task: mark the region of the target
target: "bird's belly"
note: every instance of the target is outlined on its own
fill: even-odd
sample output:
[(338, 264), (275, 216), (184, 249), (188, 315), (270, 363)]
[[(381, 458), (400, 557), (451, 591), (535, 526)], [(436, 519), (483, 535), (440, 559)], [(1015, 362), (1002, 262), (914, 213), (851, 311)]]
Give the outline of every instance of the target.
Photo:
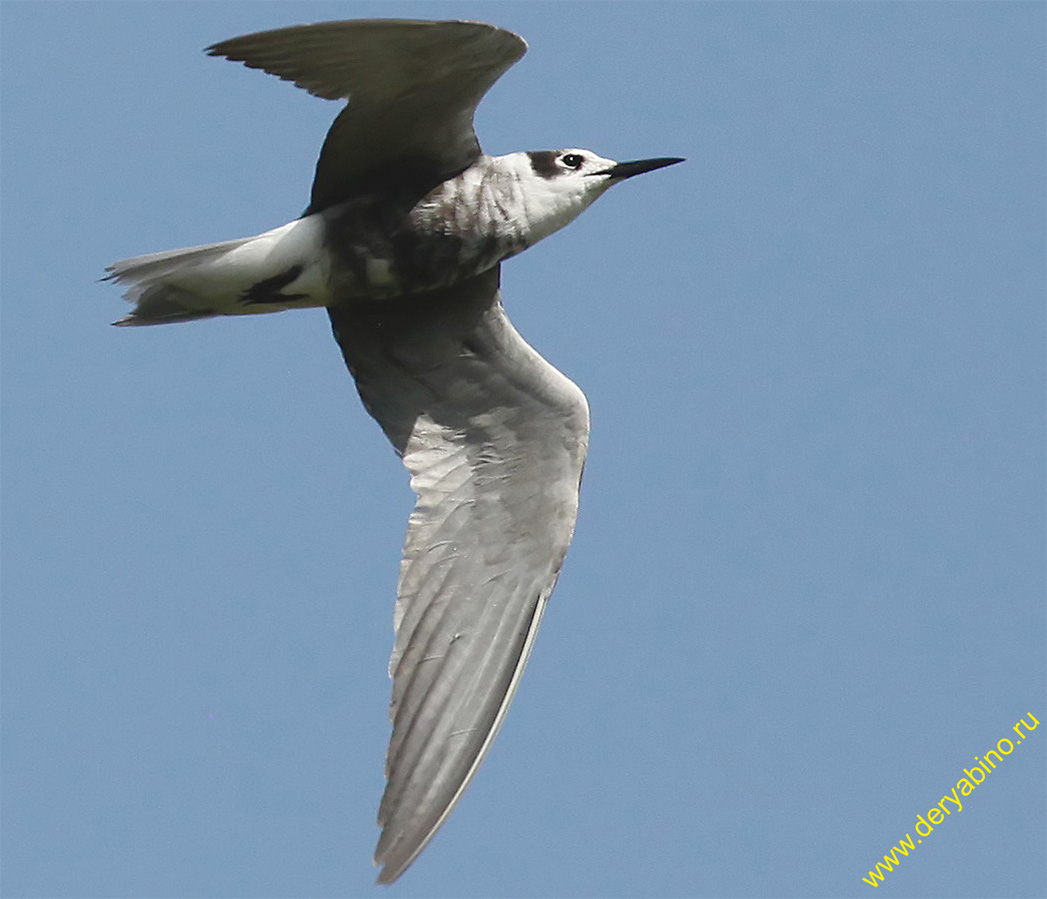
[(351, 204), (328, 214), (325, 241), (330, 271), (329, 290), (333, 304), (385, 300), (451, 286), (487, 270), (519, 250), (494, 234), (463, 233), (408, 215), (391, 222), (363, 213), (374, 213), (374, 208)]

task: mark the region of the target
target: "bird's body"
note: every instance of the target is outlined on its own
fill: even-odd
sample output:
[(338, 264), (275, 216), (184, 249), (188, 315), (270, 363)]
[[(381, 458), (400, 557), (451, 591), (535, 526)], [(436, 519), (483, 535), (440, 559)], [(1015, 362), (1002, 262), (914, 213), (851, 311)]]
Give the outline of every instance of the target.
[[(400, 297), (448, 287), (484, 272), (568, 224), (614, 182), (607, 174), (618, 164), (585, 151), (573, 150), (520, 152), (498, 157), (481, 156), (461, 173), (438, 183), (419, 196), (418, 189), (395, 182), (250, 238), (129, 258), (112, 265), (112, 279), (133, 285), (126, 295), (137, 307), (120, 325), (154, 324), (220, 315), (267, 313), (292, 308), (328, 307)], [(580, 160), (576, 169), (565, 168), (558, 159)]]
[(589, 430), (588, 407), (582, 391), (525, 343), (506, 317), (499, 296), (500, 263), (568, 224), (613, 183), (680, 160), (667, 158), (620, 163), (577, 149), (484, 156), (472, 130), (472, 114), (486, 90), (527, 48), (518, 36), (482, 23), (375, 20), (299, 26), (232, 39), (209, 51), (270, 72), (328, 99), (350, 99), (330, 130), (318, 163), (310, 204), (303, 217), (254, 237), (130, 258), (109, 266), (110, 279), (129, 285), (126, 296), (136, 307), (119, 325), (143, 325), (324, 306), (363, 402), (403, 458), (419, 500), (409, 522), (394, 618), (392, 734), (386, 765), (388, 785), (378, 814), (383, 831), (374, 860), (384, 867), (379, 881), (392, 882), (413, 861), (450, 812), (480, 764), (509, 706), (573, 533)]

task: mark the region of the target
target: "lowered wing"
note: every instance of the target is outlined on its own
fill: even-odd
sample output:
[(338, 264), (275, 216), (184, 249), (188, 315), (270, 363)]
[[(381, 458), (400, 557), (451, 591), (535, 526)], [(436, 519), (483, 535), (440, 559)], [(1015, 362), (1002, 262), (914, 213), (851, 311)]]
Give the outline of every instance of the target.
[(497, 267), (452, 288), (399, 300), (329, 310), (335, 334), (363, 401), (402, 456), (418, 498), (408, 526), (395, 609), (396, 640), (391, 662), (393, 731), (386, 761), (387, 786), (378, 815), (382, 832), (375, 855), (382, 883), (394, 881), (421, 851), (450, 812), (481, 763), (512, 698), (573, 533), (578, 505), (578, 491), (588, 440), (588, 407), (581, 390), (540, 356), (514, 330), (500, 304)]
[(365, 189), (373, 192), (376, 180), (394, 176), (401, 187), (408, 172), (414, 173), (420, 192), (469, 166), (481, 153), (473, 128), (473, 112), (488, 89), (528, 49), (524, 40), (513, 33), (484, 23), (451, 21), (359, 20), (302, 25), (237, 37), (211, 46), (208, 52), (269, 72), (323, 98), (350, 101), (331, 127), (319, 158), (308, 215), (344, 201)]

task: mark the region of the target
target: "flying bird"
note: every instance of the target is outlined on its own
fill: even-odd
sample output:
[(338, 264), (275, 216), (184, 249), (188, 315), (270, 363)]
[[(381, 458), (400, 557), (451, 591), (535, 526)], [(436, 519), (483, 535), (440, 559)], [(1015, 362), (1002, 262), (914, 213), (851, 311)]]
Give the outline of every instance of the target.
[(125, 285), (134, 309), (115, 325), (147, 325), (323, 306), (364, 405), (381, 427), (406, 465), (418, 500), (408, 523), (394, 614), (395, 642), (390, 663), (392, 734), (386, 760), (387, 785), (377, 814), (381, 833), (374, 859), (382, 883), (392, 883), (413, 862), (452, 810), (484, 758), (512, 700), (574, 531), (589, 430), (588, 404), (582, 391), (527, 344), (507, 318), (499, 293), (500, 263), (568, 224), (614, 183), (682, 160), (674, 157), (618, 163), (581, 148), (483, 155), (473, 128), (474, 111), (489, 88), (528, 48), (522, 37), (489, 24), (457, 21), (352, 20), (296, 26), (238, 37), (212, 45), (207, 52), (274, 74), (324, 99), (348, 101), (329, 130), (318, 161), (309, 204), (300, 218), (257, 236), (128, 258), (107, 267), (107, 278)]

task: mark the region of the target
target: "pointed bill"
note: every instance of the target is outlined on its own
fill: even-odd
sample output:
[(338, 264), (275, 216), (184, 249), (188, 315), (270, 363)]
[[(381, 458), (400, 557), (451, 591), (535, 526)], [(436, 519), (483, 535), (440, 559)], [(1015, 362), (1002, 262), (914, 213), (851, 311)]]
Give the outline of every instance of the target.
[(668, 157), (623, 162), (619, 162), (609, 169), (596, 173), (607, 175), (615, 179), (623, 179), (686, 161), (682, 158)]

